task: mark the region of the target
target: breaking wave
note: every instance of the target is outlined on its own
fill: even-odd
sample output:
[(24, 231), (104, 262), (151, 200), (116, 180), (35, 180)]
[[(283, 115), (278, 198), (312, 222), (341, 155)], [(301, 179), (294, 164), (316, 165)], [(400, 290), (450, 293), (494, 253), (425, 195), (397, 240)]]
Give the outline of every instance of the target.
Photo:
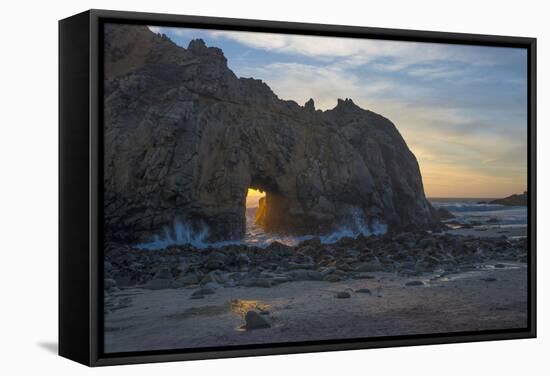
[[(254, 223), (254, 212), (247, 212), (247, 230), (243, 240), (233, 241), (208, 242), (209, 230), (207, 226), (203, 225), (196, 229), (186, 223), (176, 220), (171, 228), (165, 228), (162, 235), (157, 235), (149, 242), (135, 245), (136, 248), (154, 250), (163, 249), (171, 246), (184, 245), (189, 245), (201, 249), (211, 247), (217, 248), (229, 245), (235, 245), (254, 246), (264, 248), (273, 242), (277, 242), (291, 246), (297, 245), (301, 242), (316, 237), (315, 235), (292, 236), (271, 234), (264, 232), (262, 228)], [(379, 222), (378, 220), (372, 220), (368, 223), (364, 218), (359, 209), (352, 209), (350, 213), (349, 220), (345, 223), (340, 225), (336, 231), (318, 237), (324, 245), (334, 243), (345, 237), (357, 238), (359, 235), (368, 236), (385, 234), (387, 230), (387, 225)]]
[(457, 217), (452, 220), (462, 223), (483, 223), (489, 220), (495, 221), (500, 225), (519, 225), (523, 226), (527, 225), (527, 207), (523, 206), (507, 206), (496, 204), (491, 204), (483, 202), (479, 202), (475, 199), (439, 199), (431, 201), (432, 205), (437, 208), (443, 207)]
[(194, 230), (191, 226), (176, 219), (173, 224), (173, 228), (165, 227), (163, 235), (155, 235), (150, 242), (138, 244), (136, 247), (142, 249), (148, 249), (152, 250), (157, 249), (162, 249), (176, 245), (184, 245), (189, 244), (199, 248), (204, 248), (208, 247), (208, 243), (206, 240), (209, 234), (209, 228), (203, 224), (198, 231)]
[(437, 208), (442, 207), (452, 212), (482, 212), (491, 211), (506, 210), (511, 208), (503, 205), (482, 203), (458, 202), (432, 202), (432, 205)]

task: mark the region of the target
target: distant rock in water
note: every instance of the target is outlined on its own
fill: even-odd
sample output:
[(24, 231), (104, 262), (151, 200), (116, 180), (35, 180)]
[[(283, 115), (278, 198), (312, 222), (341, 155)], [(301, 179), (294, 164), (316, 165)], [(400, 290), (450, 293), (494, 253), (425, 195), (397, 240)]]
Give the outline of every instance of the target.
[(436, 209), (436, 213), (437, 217), (441, 220), (446, 220), (456, 218), (456, 216), (452, 214), (449, 210), (443, 207), (440, 207)]
[(496, 204), (510, 206), (527, 206), (528, 200), (527, 192), (526, 191), (521, 194), (514, 194), (510, 196), (501, 199), (497, 199), (489, 202), (491, 204)]
[(349, 224), (368, 228), (381, 223), (391, 231), (429, 229), (439, 225), (438, 215), (426, 199), (417, 160), (392, 122), (382, 116), (358, 107), (351, 99), (339, 100), (335, 108), (326, 111), (316, 110), (313, 99), (301, 106), (293, 101), (282, 100), (261, 80), (237, 77), (229, 68), (222, 50), (207, 46), (203, 40), (192, 40), (187, 49), (178, 46), (165, 36), (153, 33), (146, 26), (106, 24), (105, 28), (104, 135), (104, 208), (106, 238), (112, 241), (137, 242), (148, 241), (178, 220), (191, 226), (190, 232), (208, 228), (208, 241), (242, 239), (246, 228), (245, 203), (248, 187), (267, 192), (258, 211), (257, 223), (267, 232), (299, 235), (325, 233)]

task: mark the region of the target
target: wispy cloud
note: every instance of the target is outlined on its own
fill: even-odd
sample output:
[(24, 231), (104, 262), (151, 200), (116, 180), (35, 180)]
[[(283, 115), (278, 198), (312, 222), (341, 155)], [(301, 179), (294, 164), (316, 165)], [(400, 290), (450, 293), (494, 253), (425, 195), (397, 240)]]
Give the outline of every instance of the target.
[(526, 70), (525, 50), (502, 48), (292, 35), (243, 32), (151, 27), (153, 31), (167, 34), (185, 48), (190, 39), (201, 37), (210, 45), (222, 48), (227, 55), (230, 66), (238, 76), (259, 78), (265, 81), (281, 99), (292, 100), (302, 104), (312, 97), (319, 109), (334, 108), (337, 98), (351, 97), (359, 106), (382, 114), (394, 122), (419, 161), (427, 194), (431, 196), (501, 196), (525, 190), (526, 181)]
[(164, 34), (173, 36), (184, 37), (188, 37), (193, 38), (194, 35), (196, 35), (196, 29), (182, 28), (174, 27), (148, 26), (149, 29), (155, 33), (160, 34)]
[(313, 97), (317, 108), (325, 110), (335, 107), (337, 98), (360, 98), (377, 95), (383, 92), (393, 90), (394, 84), (388, 80), (373, 80), (367, 83), (362, 82), (357, 76), (333, 65), (321, 66), (294, 63), (274, 63), (261, 67), (254, 67), (243, 70), (244, 74), (254, 77), (261, 77), (283, 99), (291, 99), (299, 103), (303, 103)]
[[(377, 63), (376, 67), (382, 70), (391, 71), (398, 71), (413, 65), (429, 62), (444, 61), (464, 62), (471, 65), (486, 66), (497, 65), (501, 63), (497, 54), (507, 48), (468, 46), (450, 46), (445, 44), (376, 40), (349, 38), (312, 36), (230, 31), (210, 31), (209, 33), (213, 38), (233, 40), (251, 48), (280, 53), (306, 56), (312, 58), (335, 60), (343, 61), (350, 66), (361, 65), (380, 59), (389, 59), (382, 63)], [(494, 52), (488, 54), (488, 49)]]
[(464, 73), (464, 69), (457, 68), (453, 68), (442, 66), (417, 66), (409, 69), (407, 73), (412, 76), (424, 78), (429, 79), (443, 79), (456, 78)]

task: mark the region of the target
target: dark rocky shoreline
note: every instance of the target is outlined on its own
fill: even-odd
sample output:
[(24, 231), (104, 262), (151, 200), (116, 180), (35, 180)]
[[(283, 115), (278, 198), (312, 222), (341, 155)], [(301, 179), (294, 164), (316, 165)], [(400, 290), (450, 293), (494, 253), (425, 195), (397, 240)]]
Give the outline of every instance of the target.
[(316, 238), (302, 242), (294, 247), (275, 242), (266, 248), (237, 245), (230, 245), (218, 248), (198, 249), (191, 246), (179, 246), (157, 251), (139, 249), (111, 244), (106, 246), (104, 257), (104, 288), (106, 295), (123, 288), (136, 287), (154, 290), (188, 287), (198, 289), (192, 298), (199, 299), (221, 287), (231, 288), (240, 286), (269, 288), (281, 284), (296, 281), (317, 281), (336, 282), (355, 279), (372, 278), (368, 273), (381, 272), (393, 272), (403, 276), (419, 276), (436, 271), (442, 276), (476, 269), (480, 265), (487, 262), (527, 262), (527, 242), (525, 238), (509, 239), (504, 236), (497, 238), (486, 238), (446, 234), (432, 234), (425, 232), (353, 238), (344, 238), (333, 244), (323, 244)]

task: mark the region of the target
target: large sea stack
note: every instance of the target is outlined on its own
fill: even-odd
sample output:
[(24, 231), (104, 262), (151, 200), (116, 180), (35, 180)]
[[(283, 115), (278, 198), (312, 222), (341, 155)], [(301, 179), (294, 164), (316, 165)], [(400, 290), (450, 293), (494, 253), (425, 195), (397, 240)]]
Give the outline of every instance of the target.
[(170, 226), (177, 220), (195, 226), (208, 226), (210, 240), (240, 239), (245, 233), (245, 199), (249, 186), (266, 192), (258, 221), (267, 232), (298, 234), (327, 232), (346, 225), (372, 226), (377, 223), (386, 224), (390, 231), (433, 228), (438, 222), (435, 212), (425, 197), (418, 163), (393, 123), (379, 114), (359, 108), (351, 99), (339, 100), (335, 108), (326, 111), (316, 110), (312, 99), (302, 107), (293, 101), (282, 100), (261, 80), (237, 77), (228, 67), (226, 58), (220, 49), (206, 46), (201, 39), (192, 40), (187, 49), (178, 46), (165, 36), (156, 34), (143, 26), (105, 25), (104, 134), (104, 209), (107, 240), (133, 242), (146, 241)]

